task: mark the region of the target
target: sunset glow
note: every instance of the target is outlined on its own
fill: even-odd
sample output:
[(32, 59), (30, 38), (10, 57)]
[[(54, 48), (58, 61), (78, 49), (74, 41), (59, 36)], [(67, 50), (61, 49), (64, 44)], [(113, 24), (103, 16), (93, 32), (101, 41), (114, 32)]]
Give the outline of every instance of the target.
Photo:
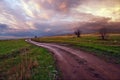
[[(87, 30), (92, 27), (93, 28), (103, 27), (99, 25), (100, 26), (95, 25), (96, 23), (99, 24), (104, 25), (102, 24), (108, 25), (113, 28), (120, 28), (120, 0), (0, 0), (0, 36), (7, 36), (24, 37), (37, 35), (40, 36), (57, 34), (68, 33), (72, 33), (73, 28), (77, 27), (81, 27), (82, 30), (86, 32), (90, 30)], [(92, 22), (93, 24), (90, 23)]]

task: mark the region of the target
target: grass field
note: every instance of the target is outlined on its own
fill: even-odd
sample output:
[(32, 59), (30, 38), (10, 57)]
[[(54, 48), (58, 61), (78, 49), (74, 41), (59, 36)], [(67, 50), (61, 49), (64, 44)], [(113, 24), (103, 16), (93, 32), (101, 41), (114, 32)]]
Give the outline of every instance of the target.
[(1, 42), (0, 40), (0, 80), (53, 80), (55, 79), (58, 72), (57, 72), (55, 64), (53, 57), (46, 49), (35, 46), (28, 43), (23, 40), (5, 40), (7, 41), (2, 40)]
[(39, 42), (47, 42), (56, 43), (60, 43), (69, 44), (76, 47), (90, 52), (94, 52), (95, 54), (96, 55), (102, 57), (104, 57), (106, 60), (111, 61), (116, 63), (120, 63), (120, 36), (119, 34), (115, 35), (111, 34), (111, 36), (110, 34), (108, 40), (100, 40), (98, 36), (99, 35), (84, 35), (80, 38), (76, 38), (75, 36), (59, 36), (47, 37), (32, 39)]

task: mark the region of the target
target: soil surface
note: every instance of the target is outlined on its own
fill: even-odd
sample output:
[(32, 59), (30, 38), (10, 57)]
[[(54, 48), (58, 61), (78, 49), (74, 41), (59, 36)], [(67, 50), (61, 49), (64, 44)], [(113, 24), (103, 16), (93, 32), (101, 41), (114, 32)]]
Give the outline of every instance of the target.
[(43, 47), (54, 53), (54, 57), (55, 55), (57, 65), (62, 73), (62, 80), (120, 80), (120, 69), (117, 65), (110, 63), (107, 62), (99, 58), (98, 57), (83, 51), (77, 49), (73, 49), (73, 48), (60, 45), (51, 43), (42, 43), (36, 42), (29, 40), (25, 40), (28, 42), (36, 45), (39, 46)]

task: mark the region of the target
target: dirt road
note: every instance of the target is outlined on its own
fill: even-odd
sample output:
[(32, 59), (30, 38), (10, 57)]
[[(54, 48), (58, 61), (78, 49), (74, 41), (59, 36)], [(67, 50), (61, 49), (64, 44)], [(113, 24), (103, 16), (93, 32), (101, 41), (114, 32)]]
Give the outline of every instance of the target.
[(62, 73), (63, 77), (63, 80), (120, 80), (120, 68), (110, 63), (108, 63), (93, 55), (86, 52), (75, 49), (73, 49), (69, 47), (62, 46), (57, 44), (49, 43), (40, 43), (29, 40), (26, 40), (29, 42), (38, 46), (40, 46), (46, 48), (52, 52), (53, 52), (56, 59), (57, 64)]

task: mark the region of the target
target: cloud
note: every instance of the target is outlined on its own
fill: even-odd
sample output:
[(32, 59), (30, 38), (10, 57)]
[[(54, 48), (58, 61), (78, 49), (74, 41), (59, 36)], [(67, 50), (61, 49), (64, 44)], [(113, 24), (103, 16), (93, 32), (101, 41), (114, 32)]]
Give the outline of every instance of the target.
[(36, 35), (41, 36), (58, 34), (71, 33), (72, 33), (75, 27), (80, 27), (83, 31), (84, 32), (89, 32), (94, 31), (101, 27), (107, 27), (117, 29), (119, 28), (120, 16), (120, 1), (118, 0), (100, 0), (102, 1), (96, 0), (0, 0), (0, 13), (1, 11), (0, 18), (0, 37), (1, 35), (10, 36), (32, 36)]
[(75, 7), (82, 3), (84, 1), (82, 0), (35, 0), (36, 2), (40, 2), (39, 3), (43, 8), (52, 10), (60, 12), (66, 12), (70, 10), (70, 9)]
[(9, 29), (8, 25), (4, 24), (0, 24), (0, 32), (4, 31)]
[[(36, 35), (38, 33), (40, 35), (44, 35), (42, 34), (48, 35), (52, 35), (50, 34), (54, 35), (66, 33), (70, 33), (71, 32), (70, 29), (72, 28), (68, 27), (70, 25), (68, 24), (63, 23), (65, 24), (63, 24), (51, 25), (43, 23), (36, 23), (34, 24), (37, 29), (35, 31)], [(63, 26), (65, 27), (62, 27)]]
[(115, 32), (120, 33), (120, 22), (113, 22), (109, 21), (112, 19), (108, 18), (101, 17), (99, 18), (95, 18), (87, 22), (81, 22), (77, 23), (76, 27), (73, 29), (77, 29), (78, 28), (82, 30), (84, 34), (85, 33), (92, 33), (90, 32), (94, 33), (92, 32), (98, 32), (99, 29), (104, 27), (108, 29), (109, 32)]

